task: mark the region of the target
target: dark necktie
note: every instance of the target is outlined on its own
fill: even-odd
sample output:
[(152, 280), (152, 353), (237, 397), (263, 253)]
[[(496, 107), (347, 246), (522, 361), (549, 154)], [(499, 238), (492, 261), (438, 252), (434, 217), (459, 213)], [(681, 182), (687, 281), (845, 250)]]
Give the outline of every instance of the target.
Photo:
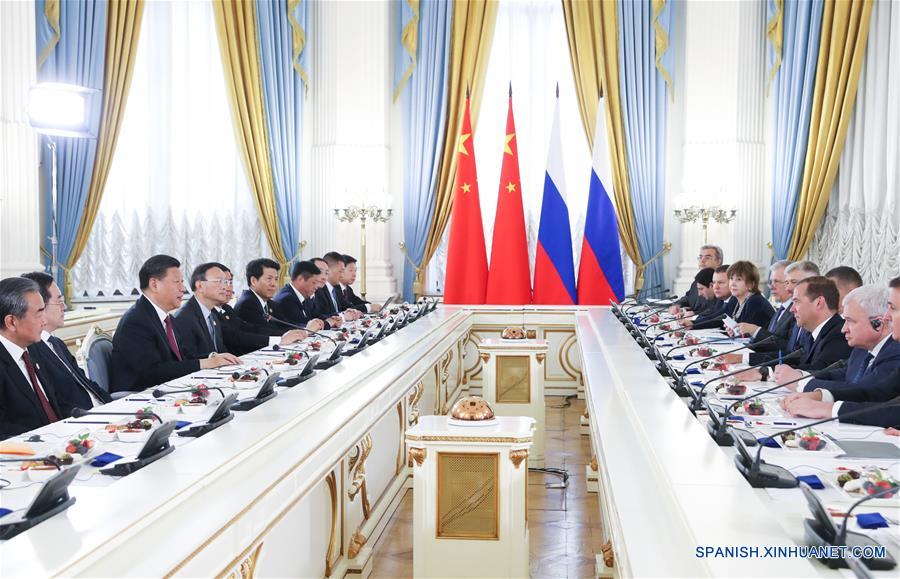
[(351, 303), (351, 291), (349, 286), (345, 288), (344, 287), (343, 294), (344, 298), (347, 303)]
[(211, 311), (207, 318), (207, 326), (211, 341), (212, 350), (218, 351), (217, 328), (217, 323), (215, 318), (215, 314)]
[(45, 395), (39, 386), (35, 367), (27, 351), (22, 353), (22, 359), (25, 364), (31, 385), (40, 404), (49, 422), (52, 423), (57, 422), (59, 419)]
[(776, 311), (769, 324), (769, 326), (767, 329), (770, 333), (774, 332), (777, 326), (781, 316), (785, 309), (782, 304)]
[(862, 379), (866, 375), (867, 375), (874, 359), (874, 356), (869, 352), (866, 356), (865, 360), (858, 371), (853, 383), (855, 383)]
[(338, 312), (340, 311), (339, 303), (338, 292), (337, 286), (333, 286), (335, 287), (332, 287), (332, 296), (334, 301), (335, 311)]
[(172, 352), (178, 361), (182, 361), (182, 356), (177, 344), (174, 333), (174, 330), (171, 315), (167, 315), (165, 319), (165, 328), (169, 346)]

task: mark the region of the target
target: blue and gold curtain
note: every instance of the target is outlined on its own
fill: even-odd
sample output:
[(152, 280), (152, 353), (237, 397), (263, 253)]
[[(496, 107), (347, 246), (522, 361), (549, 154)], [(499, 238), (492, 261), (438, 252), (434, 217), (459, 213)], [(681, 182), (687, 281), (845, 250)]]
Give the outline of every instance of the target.
[(404, 123), (403, 221), (406, 259), (403, 288), (404, 298), (410, 301), (423, 292), (424, 257), (429, 228), (433, 219), (441, 158), (441, 149), (446, 129), (448, 56), (452, 13), (452, 2), (425, 2), (420, 4), (417, 0), (403, 0), (397, 14), (400, 18), (402, 34), (398, 39), (396, 93), (401, 99)]
[[(58, 282), (69, 299), (71, 291), (67, 273), (78, 260), (86, 246), (98, 210), (113, 157), (131, 83), (144, 5), (143, 0), (127, 0), (64, 2), (57, 0), (36, 0), (35, 5), (36, 12), (37, 76), (39, 82), (65, 83), (100, 90), (100, 98), (93, 100), (88, 119), (97, 139), (57, 137), (58, 181), (56, 206), (58, 237), (58, 259), (64, 276)], [(51, 255), (50, 243), (52, 198), (51, 161), (47, 137), (42, 137), (41, 189), (45, 200), (43, 219), (45, 234), (42, 249), (47, 258)]]
[[(673, 3), (658, 0), (653, 2), (618, 2), (619, 40), (619, 86), (624, 126), (628, 174), (637, 238), (642, 261), (646, 263), (662, 248), (664, 231), (668, 90), (672, 88), (672, 60), (668, 45), (672, 19)], [(657, 259), (643, 269), (645, 285), (653, 287), (664, 283), (662, 261)]]

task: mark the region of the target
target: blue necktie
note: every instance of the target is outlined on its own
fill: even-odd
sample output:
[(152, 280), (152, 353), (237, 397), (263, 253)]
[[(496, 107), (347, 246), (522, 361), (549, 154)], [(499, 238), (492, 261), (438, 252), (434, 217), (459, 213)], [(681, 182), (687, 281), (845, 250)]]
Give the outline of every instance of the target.
[(769, 325), (768, 330), (770, 333), (774, 332), (780, 318), (785, 309), (783, 305), (778, 308), (775, 314), (772, 318)]
[(339, 306), (337, 286), (332, 287), (332, 296), (334, 301), (335, 311), (337, 312), (341, 311)]
[(855, 377), (852, 381), (852, 383), (859, 382), (865, 375), (869, 373), (869, 369), (874, 358), (870, 351), (866, 356), (861, 366), (858, 370)]

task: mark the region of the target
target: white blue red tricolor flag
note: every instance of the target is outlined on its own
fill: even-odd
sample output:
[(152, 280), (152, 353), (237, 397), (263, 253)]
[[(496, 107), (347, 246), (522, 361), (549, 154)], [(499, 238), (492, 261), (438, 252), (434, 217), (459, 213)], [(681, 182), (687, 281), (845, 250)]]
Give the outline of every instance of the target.
[(593, 150), (593, 159), (585, 226), (579, 269), (577, 295), (579, 304), (590, 305), (608, 305), (610, 300), (621, 301), (624, 296), (623, 269), (619, 241), (617, 219), (612, 198), (611, 158), (608, 144), (605, 112), (601, 98), (598, 108)]
[(544, 187), (535, 262), (533, 300), (535, 304), (569, 305), (577, 303), (577, 299), (571, 230), (565, 190), (559, 121), (559, 102), (557, 94)]

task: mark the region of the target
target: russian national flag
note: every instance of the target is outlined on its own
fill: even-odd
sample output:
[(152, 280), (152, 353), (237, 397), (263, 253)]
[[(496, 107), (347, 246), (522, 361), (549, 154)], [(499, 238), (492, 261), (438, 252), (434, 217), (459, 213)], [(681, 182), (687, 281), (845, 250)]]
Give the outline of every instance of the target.
[(536, 253), (533, 298), (534, 304), (573, 305), (577, 300), (571, 231), (565, 189), (559, 125), (559, 102), (557, 94), (543, 195)]
[(604, 106), (601, 98), (598, 108), (594, 140), (592, 170), (578, 278), (578, 303), (584, 305), (608, 305), (610, 300), (621, 301), (624, 296), (624, 282), (617, 221), (611, 193), (612, 189), (611, 167)]

